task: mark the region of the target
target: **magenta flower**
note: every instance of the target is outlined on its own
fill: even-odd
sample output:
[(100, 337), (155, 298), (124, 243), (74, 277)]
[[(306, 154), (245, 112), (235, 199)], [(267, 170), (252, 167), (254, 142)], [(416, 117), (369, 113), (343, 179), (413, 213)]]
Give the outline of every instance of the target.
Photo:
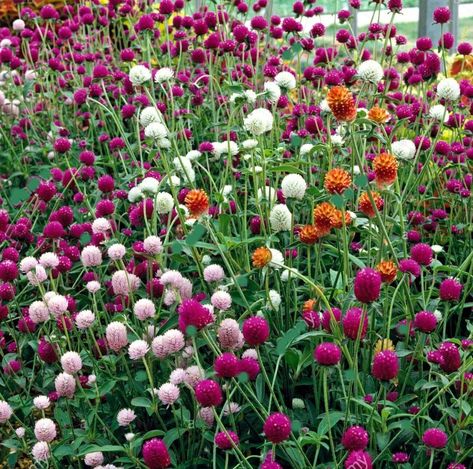
[(266, 420), (263, 427), (263, 431), (267, 439), (272, 443), (278, 444), (288, 439), (291, 432), (291, 421), (288, 416), (282, 413), (277, 412), (270, 415)]
[(385, 350), (377, 353), (374, 357), (372, 367), (372, 375), (377, 379), (381, 381), (388, 381), (395, 378), (398, 374), (399, 370), (399, 361), (396, 353), (390, 350)]
[(364, 268), (357, 273), (354, 283), (354, 289), (355, 295), (358, 300), (363, 303), (370, 303), (378, 299), (380, 294), (380, 290), (382, 281), (380, 273), (373, 269), (369, 268)]
[(448, 440), (447, 434), (441, 430), (437, 428), (432, 428), (425, 431), (422, 437), (422, 440), (426, 446), (436, 449), (440, 449), (444, 448), (447, 444)]
[(168, 450), (165, 444), (162, 439), (156, 438), (146, 441), (143, 445), (142, 450), (143, 458), (145, 463), (149, 469), (165, 469), (171, 465), (171, 460), (169, 455)]

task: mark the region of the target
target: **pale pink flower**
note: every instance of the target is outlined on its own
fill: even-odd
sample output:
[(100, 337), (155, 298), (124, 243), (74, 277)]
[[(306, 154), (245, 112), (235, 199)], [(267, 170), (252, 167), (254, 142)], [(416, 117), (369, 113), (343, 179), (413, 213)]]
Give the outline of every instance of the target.
[(177, 294), (175, 290), (170, 289), (166, 289), (163, 296), (163, 302), (166, 306), (170, 306), (173, 304), (177, 301)]
[(122, 270), (115, 272), (112, 276), (112, 286), (114, 294), (128, 296), (130, 292), (135, 291), (139, 287), (140, 283), (140, 279), (135, 275)]
[(119, 411), (117, 415), (117, 420), (119, 425), (122, 426), (126, 426), (128, 425), (136, 419), (136, 415), (132, 409), (127, 408)]
[(97, 281), (89, 281), (88, 283), (87, 281), (86, 287), (89, 292), (93, 294), (100, 290), (100, 283)]
[(183, 277), (180, 283), (179, 290), (179, 294), (180, 292), (181, 299), (188, 299), (192, 297), (192, 282), (188, 279)]
[(16, 435), (20, 438), (23, 438), (25, 435), (26, 431), (24, 427), (19, 427), (15, 429), (15, 431)]
[(107, 219), (103, 218), (98, 218), (93, 221), (92, 226), (92, 232), (95, 234), (100, 233), (104, 234), (111, 229), (111, 227), (110, 223)]
[(239, 343), (241, 342), (242, 336), (239, 326), (236, 320), (229, 318), (222, 320), (219, 326), (218, 331), (218, 339), (220, 344), (222, 348), (227, 349), (233, 350), (237, 348)]
[(55, 389), (59, 396), (71, 398), (75, 394), (76, 382), (73, 376), (67, 373), (61, 373), (56, 377), (55, 382)]
[(179, 388), (175, 385), (171, 383), (165, 383), (160, 386), (157, 392), (158, 397), (161, 402), (166, 405), (172, 405), (179, 397), (180, 393)]
[(151, 346), (152, 350), (152, 351), (155, 356), (160, 359), (162, 359), (166, 357), (168, 353), (166, 344), (163, 336), (158, 336), (153, 339)]
[(211, 298), (211, 303), (214, 307), (223, 311), (227, 310), (231, 307), (232, 303), (232, 299), (229, 293), (224, 291), (219, 290), (214, 293)]
[(116, 352), (117, 352), (128, 344), (127, 331), (125, 325), (119, 322), (115, 321), (107, 325), (106, 332), (106, 336), (107, 342), (110, 348)]
[(116, 261), (122, 259), (126, 253), (126, 249), (124, 245), (117, 243), (109, 247), (108, 251), (108, 255), (112, 260)]
[(92, 452), (85, 455), (84, 462), (87, 466), (91, 466), (94, 467), (99, 465), (103, 463), (104, 459), (103, 453), (101, 452)]
[(185, 383), (192, 387), (195, 387), (198, 383), (200, 381), (204, 378), (201, 371), (198, 366), (190, 366), (185, 370), (186, 372)]
[(176, 329), (171, 329), (163, 334), (164, 345), (166, 349), (168, 354), (175, 353), (179, 351), (184, 347), (185, 343), (184, 334), (183, 336), (182, 332)]
[(194, 354), (194, 350), (192, 346), (193, 345), (189, 345), (185, 347), (182, 353), (182, 357), (186, 359), (192, 358), (193, 354)]
[(223, 407), (223, 414), (227, 416), (231, 414), (235, 414), (238, 413), (241, 409), (241, 407), (235, 402), (226, 402)]
[(13, 411), (10, 405), (5, 401), (0, 401), (0, 423), (4, 423), (9, 420), (13, 413)]
[(179, 289), (181, 282), (183, 278), (180, 272), (174, 270), (170, 270), (164, 273), (163, 273), (160, 279), (160, 282), (165, 286), (170, 286), (174, 288)]
[(140, 299), (135, 303), (134, 308), (134, 313), (139, 320), (143, 321), (149, 318), (154, 317), (156, 310), (154, 303), (148, 299)]
[(200, 409), (199, 413), (199, 417), (204, 421), (206, 425), (210, 427), (213, 425), (214, 421), (214, 417), (213, 408), (211, 407), (204, 407)]
[(163, 250), (163, 248), (161, 240), (158, 236), (149, 236), (144, 240), (143, 245), (145, 252), (150, 255), (155, 255), (161, 253)]
[(38, 265), (38, 261), (33, 257), (29, 256), (22, 259), (19, 266), (21, 272), (25, 273), (25, 274), (32, 270), (33, 269)]
[(61, 364), (64, 371), (69, 374), (72, 374), (76, 373), (82, 369), (82, 361), (80, 356), (77, 352), (69, 351), (64, 354), (61, 358)]
[(88, 376), (87, 384), (90, 385), (91, 385), (95, 384), (97, 379), (95, 374), (92, 374)]
[(33, 446), (32, 451), (33, 458), (38, 461), (43, 461), (48, 459), (50, 455), (50, 451), (49, 448), (48, 443), (43, 441), (39, 441)]
[(48, 397), (43, 395), (39, 396), (38, 396), (33, 399), (33, 403), (36, 408), (42, 410), (47, 409), (50, 405), (50, 401)]
[(38, 441), (50, 442), (55, 439), (57, 434), (56, 427), (55, 423), (51, 419), (47, 418), (42, 418), (35, 423), (34, 433)]
[(242, 358), (252, 358), (250, 359), (258, 360), (258, 355), (255, 349), (248, 349), (242, 354)]
[(93, 312), (89, 310), (84, 310), (80, 312), (79, 312), (75, 318), (75, 322), (78, 329), (86, 329), (90, 327), (93, 323), (95, 320), (95, 316)]
[(44, 267), (38, 264), (33, 268), (27, 272), (26, 276), (31, 285), (36, 286), (45, 281), (48, 277)]
[(186, 374), (185, 370), (181, 368), (177, 368), (171, 372), (169, 380), (172, 384), (177, 385), (181, 384), (185, 382)]
[(55, 294), (46, 302), (50, 312), (57, 318), (64, 314), (67, 310), (68, 306), (68, 301), (64, 296)]
[(54, 268), (58, 266), (59, 264), (59, 259), (57, 255), (55, 253), (51, 252), (47, 252), (47, 253), (42, 254), (39, 259), (39, 263), (45, 268)]
[(85, 247), (82, 251), (81, 256), (81, 260), (84, 266), (87, 267), (99, 266), (102, 262), (102, 254), (99, 248), (95, 246), (91, 245)]
[(47, 321), (49, 317), (49, 310), (46, 304), (42, 301), (35, 301), (28, 307), (29, 315), (30, 319), (36, 324), (38, 324)]
[(135, 340), (129, 345), (128, 352), (129, 356), (131, 360), (137, 360), (141, 359), (146, 355), (149, 350), (149, 347), (147, 342), (143, 340)]
[(205, 282), (216, 282), (220, 281), (224, 279), (225, 275), (223, 268), (219, 265), (215, 264), (211, 264), (205, 268), (203, 272)]

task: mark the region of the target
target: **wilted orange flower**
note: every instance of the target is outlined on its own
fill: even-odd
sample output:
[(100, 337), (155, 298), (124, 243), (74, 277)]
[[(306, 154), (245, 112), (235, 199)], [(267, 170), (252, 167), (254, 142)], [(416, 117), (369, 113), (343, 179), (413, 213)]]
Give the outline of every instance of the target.
[[(374, 207), (371, 201), (367, 192), (363, 192), (360, 197), (358, 207), (360, 211), (369, 217), (374, 217), (376, 214)], [(374, 202), (378, 211), (382, 209), (384, 205), (384, 201), (379, 193), (372, 191), (371, 194)]]
[[(334, 217), (333, 228), (334, 228), (338, 229), (343, 228), (343, 219), (342, 217), (343, 213), (341, 210), (335, 209), (334, 213)], [(345, 224), (346, 226), (350, 224), (351, 222), (351, 217), (349, 213), (345, 211)]]
[(334, 225), (336, 221), (336, 210), (335, 206), (328, 202), (323, 202), (314, 207), (314, 223), (320, 234), (322, 236), (328, 233)]
[(299, 233), (299, 237), (301, 242), (308, 245), (312, 245), (315, 244), (320, 237), (321, 235), (319, 231), (315, 225), (309, 225), (311, 224), (303, 226)]
[(355, 119), (356, 115), (356, 109), (354, 97), (350, 91), (345, 86), (334, 86), (329, 91), (327, 95), (327, 102), (331, 111), (333, 113), (337, 120), (344, 121), (351, 121)]
[(324, 186), (326, 190), (332, 194), (342, 194), (351, 184), (352, 180), (350, 174), (346, 171), (340, 168), (335, 168), (327, 172), (324, 181)]
[(388, 338), (384, 339), (381, 339), (376, 342), (375, 348), (374, 352), (375, 354), (382, 351), (389, 350), (394, 351), (395, 349), (392, 341)]
[(369, 119), (379, 124), (380, 124), (384, 123), (388, 121), (390, 117), (389, 113), (384, 109), (383, 109), (378, 106), (375, 106), (369, 110), (368, 115), (368, 119)]
[(270, 262), (272, 258), (272, 254), (269, 248), (265, 247), (259, 247), (253, 252), (252, 257), (252, 262), (254, 267), (258, 268), (262, 268), (266, 266)]
[(381, 274), (382, 281), (386, 283), (391, 283), (396, 278), (397, 272), (397, 268), (394, 262), (389, 260), (384, 260), (386, 261), (382, 261), (376, 266), (376, 270)]
[(306, 301), (305, 300), (303, 307), (303, 312), (314, 311), (316, 310), (317, 305), (317, 301), (314, 299), (310, 299)]
[(189, 211), (192, 217), (198, 217), (208, 211), (209, 205), (209, 201), (206, 192), (200, 189), (193, 189), (186, 195), (185, 200), (185, 204)]
[(396, 180), (397, 175), (398, 163), (395, 157), (388, 153), (380, 153), (373, 161), (373, 166), (375, 174), (375, 179), (378, 185), (391, 184)]

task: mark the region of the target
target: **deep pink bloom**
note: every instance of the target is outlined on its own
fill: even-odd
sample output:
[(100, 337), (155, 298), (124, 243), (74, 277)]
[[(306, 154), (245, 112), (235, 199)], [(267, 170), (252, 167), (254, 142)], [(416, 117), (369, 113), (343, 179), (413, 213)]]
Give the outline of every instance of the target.
[(441, 300), (448, 301), (457, 301), (460, 299), (463, 288), (463, 286), (458, 280), (451, 278), (443, 280), (440, 286), (439, 291), (439, 295)]
[(343, 331), (346, 337), (355, 340), (358, 338), (363, 339), (366, 335), (368, 325), (368, 321), (367, 314), (360, 308), (355, 307), (348, 310), (345, 315), (342, 321)]
[(225, 432), (223, 431), (218, 433), (215, 437), (215, 443), (217, 447), (223, 450), (228, 450), (239, 444), (239, 438), (237, 434), (232, 431), (228, 430)]
[(446, 7), (441, 7), (435, 8), (434, 12), (433, 13), (433, 19), (435, 23), (443, 24), (449, 22), (451, 17), (451, 13), (449, 8), (445, 6)]
[(447, 444), (448, 438), (446, 433), (441, 430), (437, 428), (432, 428), (425, 431), (422, 437), (422, 440), (426, 446), (437, 449), (443, 449)]
[(314, 352), (314, 357), (317, 362), (321, 365), (328, 366), (332, 366), (338, 364), (341, 358), (341, 351), (339, 347), (335, 344), (330, 342), (324, 342), (317, 346)]
[(258, 375), (260, 371), (260, 367), (259, 363), (256, 359), (249, 357), (245, 357), (240, 360), (239, 365), (239, 373), (246, 373), (251, 381), (254, 381)]
[(205, 307), (197, 301), (193, 299), (185, 299), (178, 308), (179, 317), (178, 324), (181, 331), (185, 333), (188, 327), (192, 326), (199, 330), (213, 322), (213, 318), (209, 309)]
[(263, 427), (264, 434), (269, 441), (276, 444), (287, 440), (291, 432), (291, 421), (288, 416), (282, 413), (277, 412), (270, 415), (266, 420)]
[(165, 469), (171, 465), (171, 460), (169, 455), (168, 450), (165, 444), (161, 439), (157, 438), (153, 438), (144, 443), (142, 448), (143, 458), (145, 463), (149, 469)]
[(348, 428), (343, 434), (341, 442), (344, 447), (348, 450), (362, 450), (366, 448), (369, 442), (369, 436), (367, 431), (362, 427), (357, 425)]
[(196, 399), (201, 406), (205, 407), (209, 407), (216, 406), (220, 405), (223, 399), (221, 389), (218, 383), (212, 380), (208, 379), (207, 380), (203, 380), (198, 383), (195, 388), (195, 393)]
[(215, 359), (214, 365), (214, 369), (218, 377), (229, 378), (235, 377), (239, 373), (240, 369), (239, 361), (237, 357), (232, 353), (226, 352), (221, 355)]
[(374, 301), (379, 298), (380, 290), (382, 281), (380, 273), (373, 269), (369, 268), (364, 268), (359, 271), (356, 276), (354, 283), (354, 289), (355, 295), (358, 300), (363, 303), (369, 303)]
[(414, 322), (414, 327), (422, 332), (426, 333), (430, 333), (434, 331), (437, 325), (437, 319), (434, 313), (427, 311), (421, 311), (415, 315)]
[(255, 346), (263, 344), (269, 337), (270, 333), (269, 325), (267, 321), (263, 318), (258, 316), (253, 316), (244, 321), (242, 329), (243, 336), (246, 342), (251, 346)]
[(388, 381), (394, 378), (398, 375), (399, 369), (399, 361), (396, 353), (390, 350), (385, 350), (377, 353), (374, 357), (372, 367), (372, 375), (377, 379), (383, 381)]
[(361, 450), (357, 451), (351, 451), (344, 463), (346, 469), (353, 469), (357, 468), (368, 469), (372, 469), (372, 461), (371, 457), (368, 452)]
[(324, 329), (328, 332), (332, 332), (331, 321), (337, 322), (338, 323), (341, 321), (342, 313), (340, 309), (338, 308), (331, 308), (331, 313), (329, 310), (325, 310), (322, 315), (322, 325)]
[(459, 369), (461, 365), (461, 358), (459, 350), (457, 346), (452, 343), (447, 341), (442, 343), (438, 350), (440, 354), (440, 362), (439, 364), (442, 370), (448, 372), (453, 372)]
[(431, 264), (433, 255), (433, 252), (430, 246), (424, 243), (419, 243), (414, 245), (411, 249), (410, 254), (411, 254), (411, 258), (415, 260), (418, 264), (427, 266)]
[(403, 452), (397, 452), (392, 455), (392, 462), (396, 464), (403, 464), (409, 462), (409, 456), (407, 453)]
[(414, 276), (415, 277), (419, 277), (421, 273), (421, 268), (420, 266), (415, 260), (411, 259), (404, 259), (399, 262), (399, 270), (403, 273), (408, 273)]

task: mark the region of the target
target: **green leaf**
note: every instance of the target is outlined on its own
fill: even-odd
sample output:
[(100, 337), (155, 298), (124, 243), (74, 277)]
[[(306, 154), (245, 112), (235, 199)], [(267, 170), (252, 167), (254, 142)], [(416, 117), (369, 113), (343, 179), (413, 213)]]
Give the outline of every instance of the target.
[(163, 440), (168, 447), (175, 441), (183, 437), (181, 436), (185, 433), (186, 429), (180, 428), (173, 428), (169, 430), (168, 430), (165, 435), (163, 439)]
[(294, 327), (290, 329), (281, 337), (277, 340), (276, 353), (279, 355), (284, 355), (287, 349), (294, 339), (300, 336), (306, 329), (306, 324), (302, 321), (298, 321)]
[(131, 400), (131, 405), (135, 407), (142, 407), (149, 408), (153, 405), (152, 404), (151, 400), (145, 397), (136, 397)]
[(75, 452), (73, 447), (69, 444), (64, 444), (57, 447), (53, 450), (53, 453), (55, 457), (60, 459), (63, 457), (68, 456), (72, 456)]
[(82, 245), (85, 245), (90, 243), (91, 239), (91, 235), (87, 232), (83, 232), (81, 236), (80, 237), (80, 241)]
[(203, 237), (206, 232), (206, 228), (201, 224), (199, 223), (195, 223), (191, 232), (185, 239), (185, 244), (189, 246), (195, 246), (196, 243)]
[(24, 189), (20, 188), (13, 188), (10, 192), (10, 196), (9, 198), (12, 205), (16, 205), (23, 202), (27, 200), (30, 195), (28, 191)]
[(354, 180), (356, 186), (360, 188), (363, 188), (368, 186), (369, 181), (367, 176), (363, 174), (360, 174), (356, 176)]
[(179, 254), (182, 252), (183, 248), (182, 244), (177, 240), (175, 240), (171, 245), (171, 247), (173, 254)]
[(339, 209), (341, 209), (345, 204), (344, 198), (340, 195), (338, 194), (336, 194), (331, 197), (331, 202)]
[(281, 165), (280, 165), (270, 169), (270, 171), (275, 172), (280, 172), (295, 173), (303, 175), (305, 173), (295, 165), (287, 164), (283, 164)]
[(384, 450), (388, 445), (390, 440), (390, 434), (388, 433), (378, 432), (376, 435), (376, 439), (378, 447), (380, 451)]
[(327, 433), (334, 426), (340, 421), (345, 418), (345, 413), (336, 411), (328, 414), (324, 414), (324, 415), (318, 426), (317, 434), (322, 435)]

